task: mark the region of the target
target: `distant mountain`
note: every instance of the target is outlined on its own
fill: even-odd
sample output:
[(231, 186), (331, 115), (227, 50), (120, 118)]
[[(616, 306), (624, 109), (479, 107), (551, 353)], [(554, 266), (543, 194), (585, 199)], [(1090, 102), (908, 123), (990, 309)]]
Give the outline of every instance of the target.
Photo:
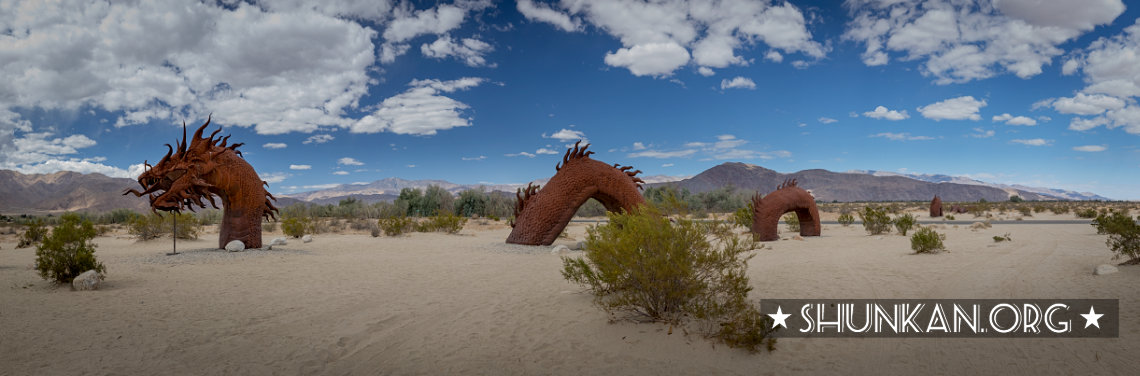
[[(391, 177), (365, 184), (343, 184), (329, 189), (282, 195), (286, 197), (321, 204), (333, 204), (350, 197), (369, 203), (380, 201), (392, 201), (397, 198), (401, 190), (405, 188), (424, 189), (431, 185), (436, 185), (454, 194), (470, 189), (482, 189), (488, 192), (515, 192), (517, 188), (525, 187), (528, 183), (516, 184), (458, 184), (442, 180), (410, 180)], [(660, 183), (680, 180), (685, 178), (663, 175), (640, 177), (647, 183)], [(538, 185), (545, 185), (549, 179), (545, 178), (529, 182)]]
[(1112, 199), (1089, 192), (1079, 192), (1061, 189), (1036, 187), (1021, 185), (1011, 185), (987, 182), (966, 177), (945, 175), (941, 174), (906, 174), (883, 171), (869, 170), (853, 170), (847, 172), (870, 174), (876, 176), (904, 176), (919, 180), (936, 183), (948, 182), (957, 184), (980, 185), (993, 187), (1009, 191), (1012, 190), (1030, 192), (1040, 194), (1044, 196), (1053, 197), (1058, 200), (1110, 200)]
[[(64, 171), (48, 174), (25, 174), (9, 170), (0, 170), (0, 213), (9, 214), (41, 214), (74, 211), (98, 213), (123, 208), (147, 213), (150, 209), (146, 199), (129, 195), (121, 195), (126, 188), (140, 188), (135, 180), (127, 178), (112, 178), (98, 173), (84, 174), (76, 172)], [(298, 200), (279, 197), (275, 205), (280, 208), (298, 202)]]
[(662, 186), (669, 185), (695, 193), (705, 192), (729, 185), (741, 189), (763, 193), (769, 192), (786, 179), (793, 178), (797, 179), (799, 186), (812, 192), (817, 199), (823, 201), (927, 201), (937, 194), (945, 201), (976, 201), (982, 199), (989, 201), (1006, 201), (1013, 195), (1018, 195), (1027, 200), (1068, 200), (1072, 198), (1048, 194), (1038, 189), (1030, 190), (1014, 187), (1002, 188), (981, 184), (963, 184), (952, 180), (936, 182), (926, 181), (899, 174), (876, 174), (859, 171), (842, 173), (819, 169), (807, 170), (791, 173), (781, 173), (758, 166), (735, 162), (729, 162), (711, 168), (693, 177), (676, 182), (653, 184), (649, 186)]

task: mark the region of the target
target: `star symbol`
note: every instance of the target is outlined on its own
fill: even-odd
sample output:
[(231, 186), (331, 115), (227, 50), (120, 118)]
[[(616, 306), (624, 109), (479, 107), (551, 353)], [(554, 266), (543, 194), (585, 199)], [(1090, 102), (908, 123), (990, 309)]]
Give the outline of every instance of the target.
[(1095, 326), (1100, 330), (1099, 322), (1098, 320), (1104, 315), (1095, 313), (1095, 308), (1090, 306), (1090, 312), (1087, 314), (1079, 314), (1086, 319), (1086, 324), (1084, 328), (1088, 328), (1090, 325)]
[(772, 314), (768, 314), (774, 321), (772, 328), (774, 328), (777, 326), (782, 326), (787, 329), (786, 320), (792, 314), (784, 314), (782, 311), (782, 307), (778, 306), (777, 313)]

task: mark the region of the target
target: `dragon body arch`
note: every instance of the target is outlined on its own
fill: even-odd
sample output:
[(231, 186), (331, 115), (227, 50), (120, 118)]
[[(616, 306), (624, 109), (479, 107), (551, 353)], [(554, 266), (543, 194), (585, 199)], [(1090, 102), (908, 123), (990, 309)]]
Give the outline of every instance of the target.
[(224, 248), (227, 243), (233, 240), (242, 241), (246, 248), (262, 248), (261, 222), (263, 217), (276, 219), (275, 213), (279, 210), (272, 203), (277, 200), (266, 190), (268, 183), (260, 179), (251, 165), (245, 161), (237, 149), (242, 143), (226, 145), (230, 136), (219, 138), (213, 137), (221, 131), (220, 127), (207, 137), (202, 136), (204, 130), (211, 123), (209, 119), (196, 130), (188, 143), (184, 123), (182, 140), (176, 143), (176, 148), (167, 143), (168, 153), (152, 167), (144, 160), (144, 172), (136, 179), (144, 191), (128, 188), (123, 194), (131, 193), (138, 197), (147, 195), (152, 209), (179, 213), (183, 210), (195, 211), (195, 205), (204, 209), (207, 201), (213, 208), (218, 208), (213, 196), (220, 197), (223, 208), (223, 215), (219, 237), (219, 248)]
[(777, 226), (780, 219), (786, 212), (795, 212), (799, 220), (801, 236), (821, 236), (821, 226), (819, 213), (813, 197), (809, 192), (797, 186), (796, 180), (788, 179), (774, 191), (762, 197), (758, 193), (753, 196), (753, 221), (751, 230), (759, 241), (772, 241), (779, 240), (778, 230)]
[(642, 180), (636, 176), (641, 170), (631, 171), (632, 166), (611, 165), (589, 158), (588, 144), (579, 148), (579, 140), (572, 149), (568, 149), (561, 162), (556, 167), (556, 174), (541, 188), (531, 185), (518, 191), (512, 232), (507, 239), (506, 243), (533, 245), (550, 245), (561, 233), (581, 205), (591, 198), (597, 199), (609, 211), (631, 210), (645, 201), (640, 192)]

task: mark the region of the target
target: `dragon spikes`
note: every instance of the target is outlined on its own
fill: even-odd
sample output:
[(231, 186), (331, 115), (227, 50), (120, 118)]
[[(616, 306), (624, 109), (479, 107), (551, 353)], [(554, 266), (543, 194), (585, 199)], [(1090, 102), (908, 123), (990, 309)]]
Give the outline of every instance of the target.
[(784, 181), (784, 182), (777, 186), (776, 190), (782, 189), (788, 187), (797, 187), (797, 180), (794, 178), (789, 178)]

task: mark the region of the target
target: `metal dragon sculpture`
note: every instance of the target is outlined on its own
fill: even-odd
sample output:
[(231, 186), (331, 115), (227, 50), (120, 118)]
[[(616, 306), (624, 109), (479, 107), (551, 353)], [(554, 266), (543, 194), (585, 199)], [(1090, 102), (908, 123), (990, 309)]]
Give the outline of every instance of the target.
[(930, 212), (930, 217), (939, 217), (943, 216), (943, 212), (942, 201), (938, 195), (935, 195), (930, 205), (929, 214)]
[(203, 132), (210, 123), (209, 119), (195, 131), (188, 145), (184, 123), (182, 141), (176, 142), (177, 148), (167, 144), (168, 151), (164, 157), (153, 166), (144, 161), (144, 172), (136, 179), (144, 190), (128, 189), (122, 194), (131, 193), (138, 197), (146, 195), (152, 209), (179, 213), (183, 210), (195, 211), (195, 206), (205, 208), (204, 198), (213, 208), (218, 208), (213, 196), (219, 196), (224, 209), (219, 238), (219, 248), (224, 248), (227, 243), (233, 240), (241, 240), (247, 248), (260, 248), (262, 244), (261, 224), (263, 217), (275, 219), (276, 208), (272, 202), (277, 200), (265, 189), (269, 184), (260, 179), (252, 166), (241, 157), (241, 152), (236, 149), (244, 143), (227, 144), (230, 135), (219, 139), (214, 137), (222, 128), (216, 130), (207, 137), (202, 137)]
[(789, 179), (778, 186), (776, 190), (763, 197), (758, 193), (753, 196), (753, 222), (751, 230), (759, 241), (772, 241), (779, 240), (778, 230), (777, 226), (780, 219), (785, 213), (794, 211), (799, 220), (801, 236), (821, 236), (821, 225), (818, 210), (812, 195), (804, 189), (798, 187), (795, 179)]
[(505, 242), (515, 244), (538, 245), (550, 245), (561, 233), (581, 205), (591, 198), (598, 200), (609, 211), (631, 210), (645, 201), (639, 190), (643, 181), (635, 176), (642, 171), (630, 171), (633, 166), (610, 165), (590, 158), (589, 144), (579, 147), (579, 140), (572, 149), (568, 149), (561, 162), (556, 167), (556, 173), (541, 190), (536, 186), (528, 184), (527, 188), (517, 190), (516, 197), (515, 219), (512, 224), (513, 230)]

